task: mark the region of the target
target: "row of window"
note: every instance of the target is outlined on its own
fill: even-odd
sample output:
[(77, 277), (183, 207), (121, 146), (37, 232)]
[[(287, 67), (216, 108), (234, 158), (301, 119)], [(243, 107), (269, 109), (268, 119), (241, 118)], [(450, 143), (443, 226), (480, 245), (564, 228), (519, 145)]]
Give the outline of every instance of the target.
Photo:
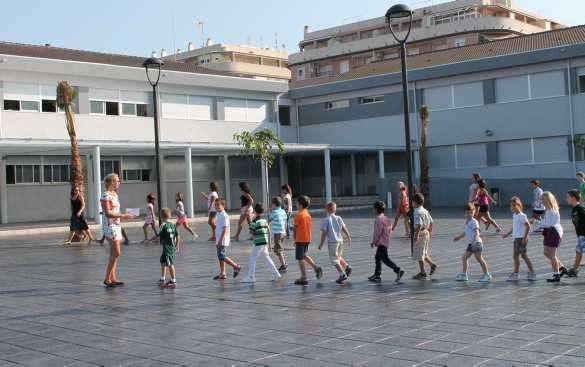
[(62, 111), (57, 105), (56, 100), (42, 99), (39, 103), (39, 101), (28, 100), (24, 100), (4, 99), (3, 106), (4, 110), (13, 111), (42, 112), (53, 112)]
[(95, 114), (115, 116), (132, 116), (145, 117), (149, 116), (147, 104), (119, 102), (111, 101), (102, 101), (90, 100), (90, 113)]
[[(340, 100), (328, 102), (325, 102), (324, 105), (325, 110), (332, 110), (346, 108), (350, 107), (350, 99), (343, 99), (345, 100)], [(361, 105), (366, 105), (380, 103), (384, 103), (384, 95), (377, 95), (373, 96), (360, 97), (357, 102)]]

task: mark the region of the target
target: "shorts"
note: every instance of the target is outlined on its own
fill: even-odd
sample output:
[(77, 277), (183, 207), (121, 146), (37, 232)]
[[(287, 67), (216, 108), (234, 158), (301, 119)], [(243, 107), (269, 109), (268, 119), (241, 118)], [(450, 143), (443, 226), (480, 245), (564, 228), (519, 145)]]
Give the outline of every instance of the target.
[(544, 228), (543, 234), (544, 238), (543, 244), (545, 247), (556, 248), (560, 247), (561, 239), (557, 230), (553, 227), (549, 228)]
[(160, 258), (160, 262), (161, 266), (168, 266), (166, 267), (174, 266), (175, 259), (174, 261), (175, 256), (166, 254), (163, 253)]
[(477, 243), (470, 243), (467, 248), (466, 251), (467, 252), (474, 253), (482, 253), (484, 249), (484, 247), (483, 243), (479, 242), (475, 242)]
[(401, 205), (403, 206), (399, 206), (397, 212), (402, 215), (407, 215), (409, 212), (409, 206), (407, 205)]
[(119, 225), (104, 225), (102, 231), (104, 236), (110, 240), (115, 241), (120, 241), (123, 239), (122, 232), (122, 227)]
[(516, 253), (522, 255), (526, 254), (527, 252), (527, 245), (523, 244), (523, 238), (515, 238), (514, 241), (514, 253)]
[(211, 212), (209, 212), (208, 217), (209, 220), (215, 219), (217, 216), (217, 212), (213, 211)]
[(336, 243), (329, 243), (328, 246), (328, 252), (330, 261), (333, 266), (336, 266), (340, 264), (340, 259), (342, 255), (343, 251), (342, 245), (341, 241)]
[(296, 243), (295, 250), (295, 259), (298, 261), (304, 260), (308, 253), (309, 245), (309, 243)]
[(424, 261), (427, 256), (429, 256), (429, 249), (430, 235), (429, 231), (425, 229), (419, 232), (419, 240), (418, 244), (415, 244), (414, 251), (414, 259), (420, 261)]
[(480, 207), (479, 203), (475, 202), (473, 202), (473, 205), (476, 209)]
[(489, 211), (489, 205), (479, 205), (479, 212), (482, 213), (488, 213)]
[(221, 261), (225, 261), (227, 257), (226, 252), (227, 248), (224, 246), (216, 246), (218, 260)]
[(182, 225), (187, 223), (187, 217), (185, 216), (179, 216), (177, 219), (176, 223), (177, 227), (178, 225)]
[(284, 249), (284, 240), (285, 234), (275, 233), (273, 239), (274, 237), (274, 244), (273, 249), (275, 254), (279, 255), (283, 253)]
[(240, 214), (243, 215), (247, 215), (249, 216), (253, 214), (253, 208), (250, 206), (245, 206), (241, 208), (241, 210)]
[(585, 253), (585, 236), (578, 236), (577, 239), (576, 253)]

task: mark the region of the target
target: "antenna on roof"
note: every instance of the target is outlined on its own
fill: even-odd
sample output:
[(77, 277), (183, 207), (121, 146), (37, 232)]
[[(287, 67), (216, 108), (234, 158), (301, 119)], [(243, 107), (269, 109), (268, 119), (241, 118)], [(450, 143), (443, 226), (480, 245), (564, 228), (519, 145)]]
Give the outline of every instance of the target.
[(276, 31), (274, 34), (275, 39), (274, 40), (274, 48), (277, 49), (278, 49), (278, 34)]
[(205, 22), (201, 20), (197, 20), (196, 24), (199, 28), (200, 26), (200, 36), (202, 41), (202, 47), (205, 47), (205, 41), (206, 41), (204, 37), (204, 28)]

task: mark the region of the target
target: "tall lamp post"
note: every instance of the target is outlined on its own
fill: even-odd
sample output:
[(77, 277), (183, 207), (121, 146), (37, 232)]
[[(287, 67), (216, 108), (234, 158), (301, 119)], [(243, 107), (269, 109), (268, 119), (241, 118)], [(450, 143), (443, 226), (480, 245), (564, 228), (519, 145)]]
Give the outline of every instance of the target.
[(160, 217), (162, 201), (161, 195), (160, 166), (159, 137), (159, 124), (158, 101), (158, 85), (161, 73), (161, 66), (165, 64), (163, 61), (155, 57), (145, 59), (143, 66), (146, 70), (147, 79), (153, 89), (153, 103), (154, 125), (155, 149), (155, 167), (156, 175), (157, 197), (157, 212), (160, 225)]
[[(408, 192), (410, 227), (411, 254), (414, 254), (414, 220), (413, 201), (414, 189), (412, 167), (412, 155), (410, 130), (409, 100), (407, 70), (407, 61), (406, 44), (412, 28), (413, 12), (410, 7), (404, 4), (398, 4), (391, 7), (386, 13), (385, 18), (391, 33), (395, 39), (400, 45), (401, 69), (402, 75), (403, 110), (404, 116), (405, 139), (407, 162)], [(404, 38), (399, 38), (392, 28), (392, 21), (405, 19), (403, 18), (408, 18), (408, 30)]]

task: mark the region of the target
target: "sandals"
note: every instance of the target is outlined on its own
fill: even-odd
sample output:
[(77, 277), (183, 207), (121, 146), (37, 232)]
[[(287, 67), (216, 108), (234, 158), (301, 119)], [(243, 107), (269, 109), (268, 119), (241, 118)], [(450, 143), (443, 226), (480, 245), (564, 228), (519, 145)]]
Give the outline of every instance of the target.
[(227, 276), (225, 275), (218, 275), (214, 277), (213, 280), (226, 280), (227, 278)]

